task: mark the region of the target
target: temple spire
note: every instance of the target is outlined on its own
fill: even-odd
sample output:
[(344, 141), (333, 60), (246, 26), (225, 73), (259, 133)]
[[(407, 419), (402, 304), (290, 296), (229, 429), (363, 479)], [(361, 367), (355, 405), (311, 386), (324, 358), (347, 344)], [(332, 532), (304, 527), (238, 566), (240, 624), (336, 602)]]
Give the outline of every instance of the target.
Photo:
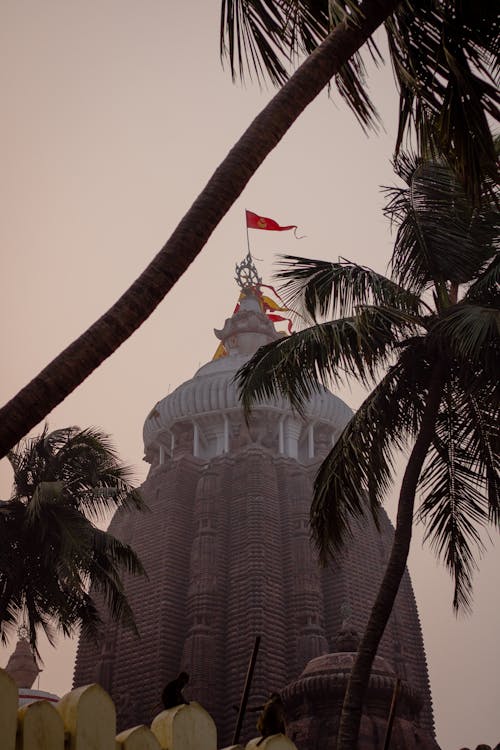
[(20, 636), (15, 649), (10, 657), (5, 669), (8, 674), (13, 678), (19, 688), (31, 688), (40, 671), (41, 671), (37, 664), (31, 648), (27, 640), (20, 631)]

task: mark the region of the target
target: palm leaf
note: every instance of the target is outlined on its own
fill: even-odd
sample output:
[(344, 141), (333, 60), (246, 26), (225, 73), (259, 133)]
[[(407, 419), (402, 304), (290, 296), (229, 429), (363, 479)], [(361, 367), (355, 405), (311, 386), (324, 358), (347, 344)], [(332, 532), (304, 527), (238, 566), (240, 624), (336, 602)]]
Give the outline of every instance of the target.
[(477, 399), (467, 396), (468, 419), (470, 424), (469, 441), (467, 446), (473, 465), (479, 476), (484, 476), (487, 488), (490, 522), (498, 528), (500, 524), (500, 493), (499, 450), (500, 434), (499, 430), (500, 418), (500, 413), (499, 409), (492, 410), (489, 402), (481, 407)]
[[(355, 115), (364, 131), (372, 130), (377, 131), (380, 121), (378, 113), (368, 93), (367, 78), (367, 72), (363, 57), (360, 53), (355, 53), (346, 64), (344, 64), (335, 78), (337, 89), (339, 93)], [(328, 4), (330, 20), (330, 29), (334, 28), (344, 22), (356, 24), (362, 12), (358, 3), (353, 0), (331, 0)], [(372, 38), (367, 43), (368, 50), (373, 61), (377, 63), (383, 61), (382, 55)]]
[(395, 347), (402, 338), (415, 330), (414, 322), (398, 310), (370, 307), (360, 308), (356, 317), (344, 318), (317, 325), (261, 347), (238, 372), (235, 377), (244, 409), (247, 415), (255, 401), (284, 396), (299, 413), (303, 413), (307, 400), (325, 384), (341, 382), (346, 376), (353, 375), (365, 383), (371, 382), (382, 367), (388, 363)]
[[(243, 81), (254, 72), (260, 84), (268, 77), (273, 85), (281, 86), (288, 77), (291, 62), (311, 53), (326, 37), (331, 29), (344, 22), (355, 24), (360, 12), (358, 3), (351, 0), (331, 2), (311, 2), (307, 0), (282, 0), (278, 3), (265, 0), (221, 0), (220, 49), (222, 60), (228, 59), (233, 80), (239, 78)], [(379, 116), (367, 92), (365, 64), (361, 55), (355, 53), (335, 77), (337, 88), (365, 130), (378, 128)], [(380, 60), (381, 56), (374, 42), (369, 39), (368, 48), (373, 59)]]
[(285, 18), (280, 5), (270, 0), (222, 0), (221, 7), (220, 36), (220, 52), (222, 60), (228, 59), (233, 80), (238, 77), (244, 81), (247, 73), (251, 76), (254, 71), (260, 83), (267, 74), (274, 85), (280, 86), (288, 79), (287, 71), (282, 59), (288, 57), (283, 42)]
[(342, 259), (337, 263), (285, 255), (280, 264), (285, 268), (275, 276), (284, 282), (280, 288), (290, 307), (296, 307), (315, 321), (319, 318), (354, 315), (359, 306), (371, 305), (395, 308), (416, 316), (422, 312), (424, 305), (418, 297), (384, 276), (370, 269)]
[(425, 540), (430, 542), (439, 557), (443, 559), (454, 580), (453, 606), (455, 610), (470, 610), (473, 572), (476, 567), (474, 551), (482, 552), (481, 528), (486, 526), (490, 520), (490, 511), (486, 488), (488, 479), (487, 472), (480, 470), (482, 462), (477, 460), (477, 433), (471, 438), (470, 406), (466, 396), (457, 391), (454, 381), (448, 383), (446, 396), (443, 400), (439, 416), (436, 422), (435, 435), (426, 466), (419, 485), (424, 497), (417, 516), (426, 526)]
[(462, 428), (459, 437), (466, 447), (472, 466), (479, 477), (485, 477), (489, 507), (490, 521), (496, 526), (500, 526), (500, 484), (499, 471), (500, 411), (500, 391), (496, 374), (490, 379), (482, 369), (475, 366), (466, 367), (463, 362), (455, 362), (451, 369), (453, 380), (456, 384), (456, 389), (461, 398), (457, 402), (457, 416), (460, 414)]
[(330, 453), (321, 466), (315, 482), (313, 502), (311, 509), (311, 527), (323, 561), (338, 552), (349, 532), (352, 520), (370, 511), (376, 520), (377, 509), (383, 500), (392, 482), (394, 454), (405, 446), (406, 440), (417, 433), (424, 406), (425, 395), (432, 367), (432, 361), (427, 354), (424, 340), (414, 340), (403, 349), (398, 360), (364, 402), (344, 430)]
[(147, 575), (139, 559), (131, 547), (107, 532), (94, 528), (92, 542), (92, 558), (82, 564), (89, 566), (87, 570), (89, 578), (92, 582), (92, 594), (99, 593), (104, 597), (105, 603), (114, 619), (131, 628), (137, 633), (133, 613), (128, 602), (124, 588), (122, 577), (122, 572), (132, 575)]
[[(416, 133), (419, 150), (426, 144), (432, 144), (434, 151), (445, 152), (475, 204), (479, 204), (485, 175), (495, 182), (497, 174), (495, 147), (488, 120), (498, 120), (499, 93), (497, 85), (499, 41), (498, 17), (494, 3), (454, 0), (422, 0), (417, 4), (404, 0), (385, 23), (389, 53), (400, 95), (400, 103), (396, 155), (411, 133)], [(269, 0), (223, 0), (221, 15), (221, 56), (229, 59), (232, 76), (244, 79), (245, 73), (255, 71), (260, 82), (267, 74), (274, 85), (283, 85), (292, 59), (311, 53), (333, 28), (344, 21), (355, 24), (361, 13), (370, 13), (370, 3), (353, 0), (282, 0), (276, 3)], [(378, 120), (376, 109), (368, 94), (366, 70), (362, 54), (357, 53), (343, 66), (336, 78), (337, 89), (364, 128), (376, 128)], [(374, 61), (383, 60), (379, 51), (371, 39), (367, 48)]]
[(432, 136), (438, 149), (447, 155), (475, 203), (479, 202), (484, 175), (489, 174), (494, 180), (496, 173), (496, 160), (494, 144), (487, 118), (498, 119), (499, 93), (492, 80), (498, 70), (498, 17), (494, 4), (459, 0), (423, 0), (417, 4), (405, 0), (386, 23), (390, 54), (400, 93), (400, 110), (396, 152), (398, 152), (410, 128), (415, 127), (420, 148)]
[(17, 495), (31, 498), (42, 481), (63, 482), (67, 501), (95, 520), (103, 518), (110, 509), (119, 506), (141, 510), (145, 509), (140, 493), (132, 487), (131, 481), (133, 477), (132, 470), (120, 462), (108, 436), (101, 431), (91, 428), (81, 430), (75, 427), (58, 430), (48, 434), (46, 429), (42, 436), (20, 444), (20, 455), (12, 456), (11, 461), (18, 461), (14, 473), (15, 491)]
[(472, 209), (463, 188), (445, 163), (423, 162), (417, 159), (410, 160), (406, 157), (397, 164), (399, 174), (407, 183), (407, 187), (388, 189), (389, 201), (384, 212), (398, 227), (391, 265), (395, 282), (417, 293), (434, 284), (438, 295), (442, 295), (444, 283), (464, 284), (474, 279), (493, 255), (492, 245), (493, 237), (491, 222), (485, 222), (482, 213)]
[(497, 252), (492, 260), (469, 288), (465, 297), (465, 301), (474, 303), (477, 302), (492, 307), (500, 308), (500, 256)]
[(92, 556), (95, 561), (103, 568), (107, 566), (111, 569), (117, 570), (122, 568), (128, 573), (132, 575), (146, 575), (145, 571), (138, 557), (132, 548), (127, 544), (118, 539), (111, 534), (94, 527), (93, 531)]
[[(72, 603), (72, 611), (71, 622), (79, 623), (81, 637), (98, 644), (101, 632), (103, 622), (99, 612), (99, 609), (94, 600), (90, 595), (83, 592), (81, 596), (76, 601)], [(68, 628), (65, 620), (61, 620), (60, 623), (61, 628), (66, 636), (70, 636), (73, 632), (73, 628)]]
[(41, 435), (23, 442), (9, 455), (15, 472), (12, 500), (0, 504), (0, 636), (4, 641), (16, 620), (25, 618), (32, 647), (36, 650), (37, 632), (42, 628), (52, 643), (55, 628), (70, 636), (80, 624), (84, 631), (97, 635), (100, 619), (93, 594), (87, 593), (91, 585), (101, 592), (112, 616), (133, 627), (133, 616), (123, 588), (122, 574), (144, 574), (143, 567), (131, 548), (95, 526), (91, 523), (111, 507), (143, 509), (143, 504), (139, 494), (130, 484), (131, 470), (120, 463), (108, 436), (97, 430), (71, 427), (49, 433), (46, 427)]
[(434, 324), (431, 335), (435, 340), (437, 348), (449, 352), (465, 367), (479, 366), (491, 382), (496, 382), (500, 368), (500, 309), (460, 303), (448, 309)]

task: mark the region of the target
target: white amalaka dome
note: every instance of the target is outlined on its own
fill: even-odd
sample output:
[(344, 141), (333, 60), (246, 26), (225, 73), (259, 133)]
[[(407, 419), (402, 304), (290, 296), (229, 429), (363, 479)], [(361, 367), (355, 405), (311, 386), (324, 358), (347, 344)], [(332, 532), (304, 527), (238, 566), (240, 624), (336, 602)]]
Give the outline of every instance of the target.
[[(242, 415), (237, 386), (234, 379), (236, 373), (259, 347), (281, 337), (261, 308), (260, 300), (253, 290), (247, 289), (237, 312), (225, 321), (223, 329), (214, 331), (224, 347), (225, 355), (202, 366), (192, 378), (156, 404), (146, 420), (143, 433), (147, 460), (153, 463), (157, 460), (162, 464), (165, 457), (172, 454), (178, 441), (192, 441), (193, 456), (210, 458), (228, 451), (236, 423), (241, 427)], [(313, 459), (331, 446), (352, 416), (352, 411), (343, 401), (321, 386), (310, 399), (302, 417), (292, 411), (289, 402), (281, 398), (259, 402), (253, 410), (249, 428), (252, 436), (252, 422), (258, 421), (260, 412), (265, 412), (267, 439), (272, 443), (274, 439), (282, 455), (305, 460)]]

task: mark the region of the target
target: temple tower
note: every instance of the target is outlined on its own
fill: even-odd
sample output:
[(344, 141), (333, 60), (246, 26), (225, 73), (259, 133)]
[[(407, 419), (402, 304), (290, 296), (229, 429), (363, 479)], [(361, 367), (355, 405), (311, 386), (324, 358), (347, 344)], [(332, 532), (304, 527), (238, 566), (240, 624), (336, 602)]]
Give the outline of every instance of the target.
[[(118, 708), (119, 722), (148, 724), (159, 702), (162, 686), (182, 669), (191, 675), (188, 694), (203, 704), (216, 720), (220, 747), (229, 744), (236, 719), (232, 706), (239, 702), (248, 661), (256, 634), (263, 636), (250, 698), (252, 705), (263, 703), (270, 693), (296, 680), (310, 661), (332, 651), (342, 623), (342, 607), (348, 605), (353, 626), (362, 631), (378, 586), (393, 533), (387, 517), (382, 513), (380, 533), (370, 522), (357, 527), (341, 561), (321, 571), (309, 538), (309, 511), (315, 472), (353, 413), (347, 404), (325, 389), (320, 389), (310, 400), (300, 418), (283, 398), (257, 404), (247, 426), (234, 381), (235, 373), (259, 347), (280, 337), (266, 312), (262, 293), (247, 256), (247, 276), (236, 311), (215, 334), (221, 343), (217, 358), (201, 367), (195, 375), (155, 405), (144, 424), (145, 455), (151, 469), (141, 491), (151, 511), (143, 514), (116, 513), (109, 530), (135, 548), (148, 572), (148, 579), (127, 579), (127, 592), (137, 620), (140, 639), (106, 619), (99, 647), (81, 638), (75, 667), (75, 686), (98, 680), (111, 694)], [(406, 574), (378, 654), (420, 699), (421, 709), (415, 719), (419, 728), (433, 735), (432, 709), (422, 637), (410, 580)], [(254, 735), (256, 715), (249, 715), (246, 732)]]

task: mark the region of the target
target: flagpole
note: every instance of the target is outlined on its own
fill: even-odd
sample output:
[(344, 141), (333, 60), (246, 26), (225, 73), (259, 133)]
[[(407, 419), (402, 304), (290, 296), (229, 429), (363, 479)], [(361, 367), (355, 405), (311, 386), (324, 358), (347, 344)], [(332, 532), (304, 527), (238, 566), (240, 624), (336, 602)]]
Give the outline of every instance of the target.
[(247, 212), (245, 209), (245, 222), (246, 228), (247, 244), (248, 254), (251, 258), (252, 257), (249, 240), (249, 233), (247, 216)]

